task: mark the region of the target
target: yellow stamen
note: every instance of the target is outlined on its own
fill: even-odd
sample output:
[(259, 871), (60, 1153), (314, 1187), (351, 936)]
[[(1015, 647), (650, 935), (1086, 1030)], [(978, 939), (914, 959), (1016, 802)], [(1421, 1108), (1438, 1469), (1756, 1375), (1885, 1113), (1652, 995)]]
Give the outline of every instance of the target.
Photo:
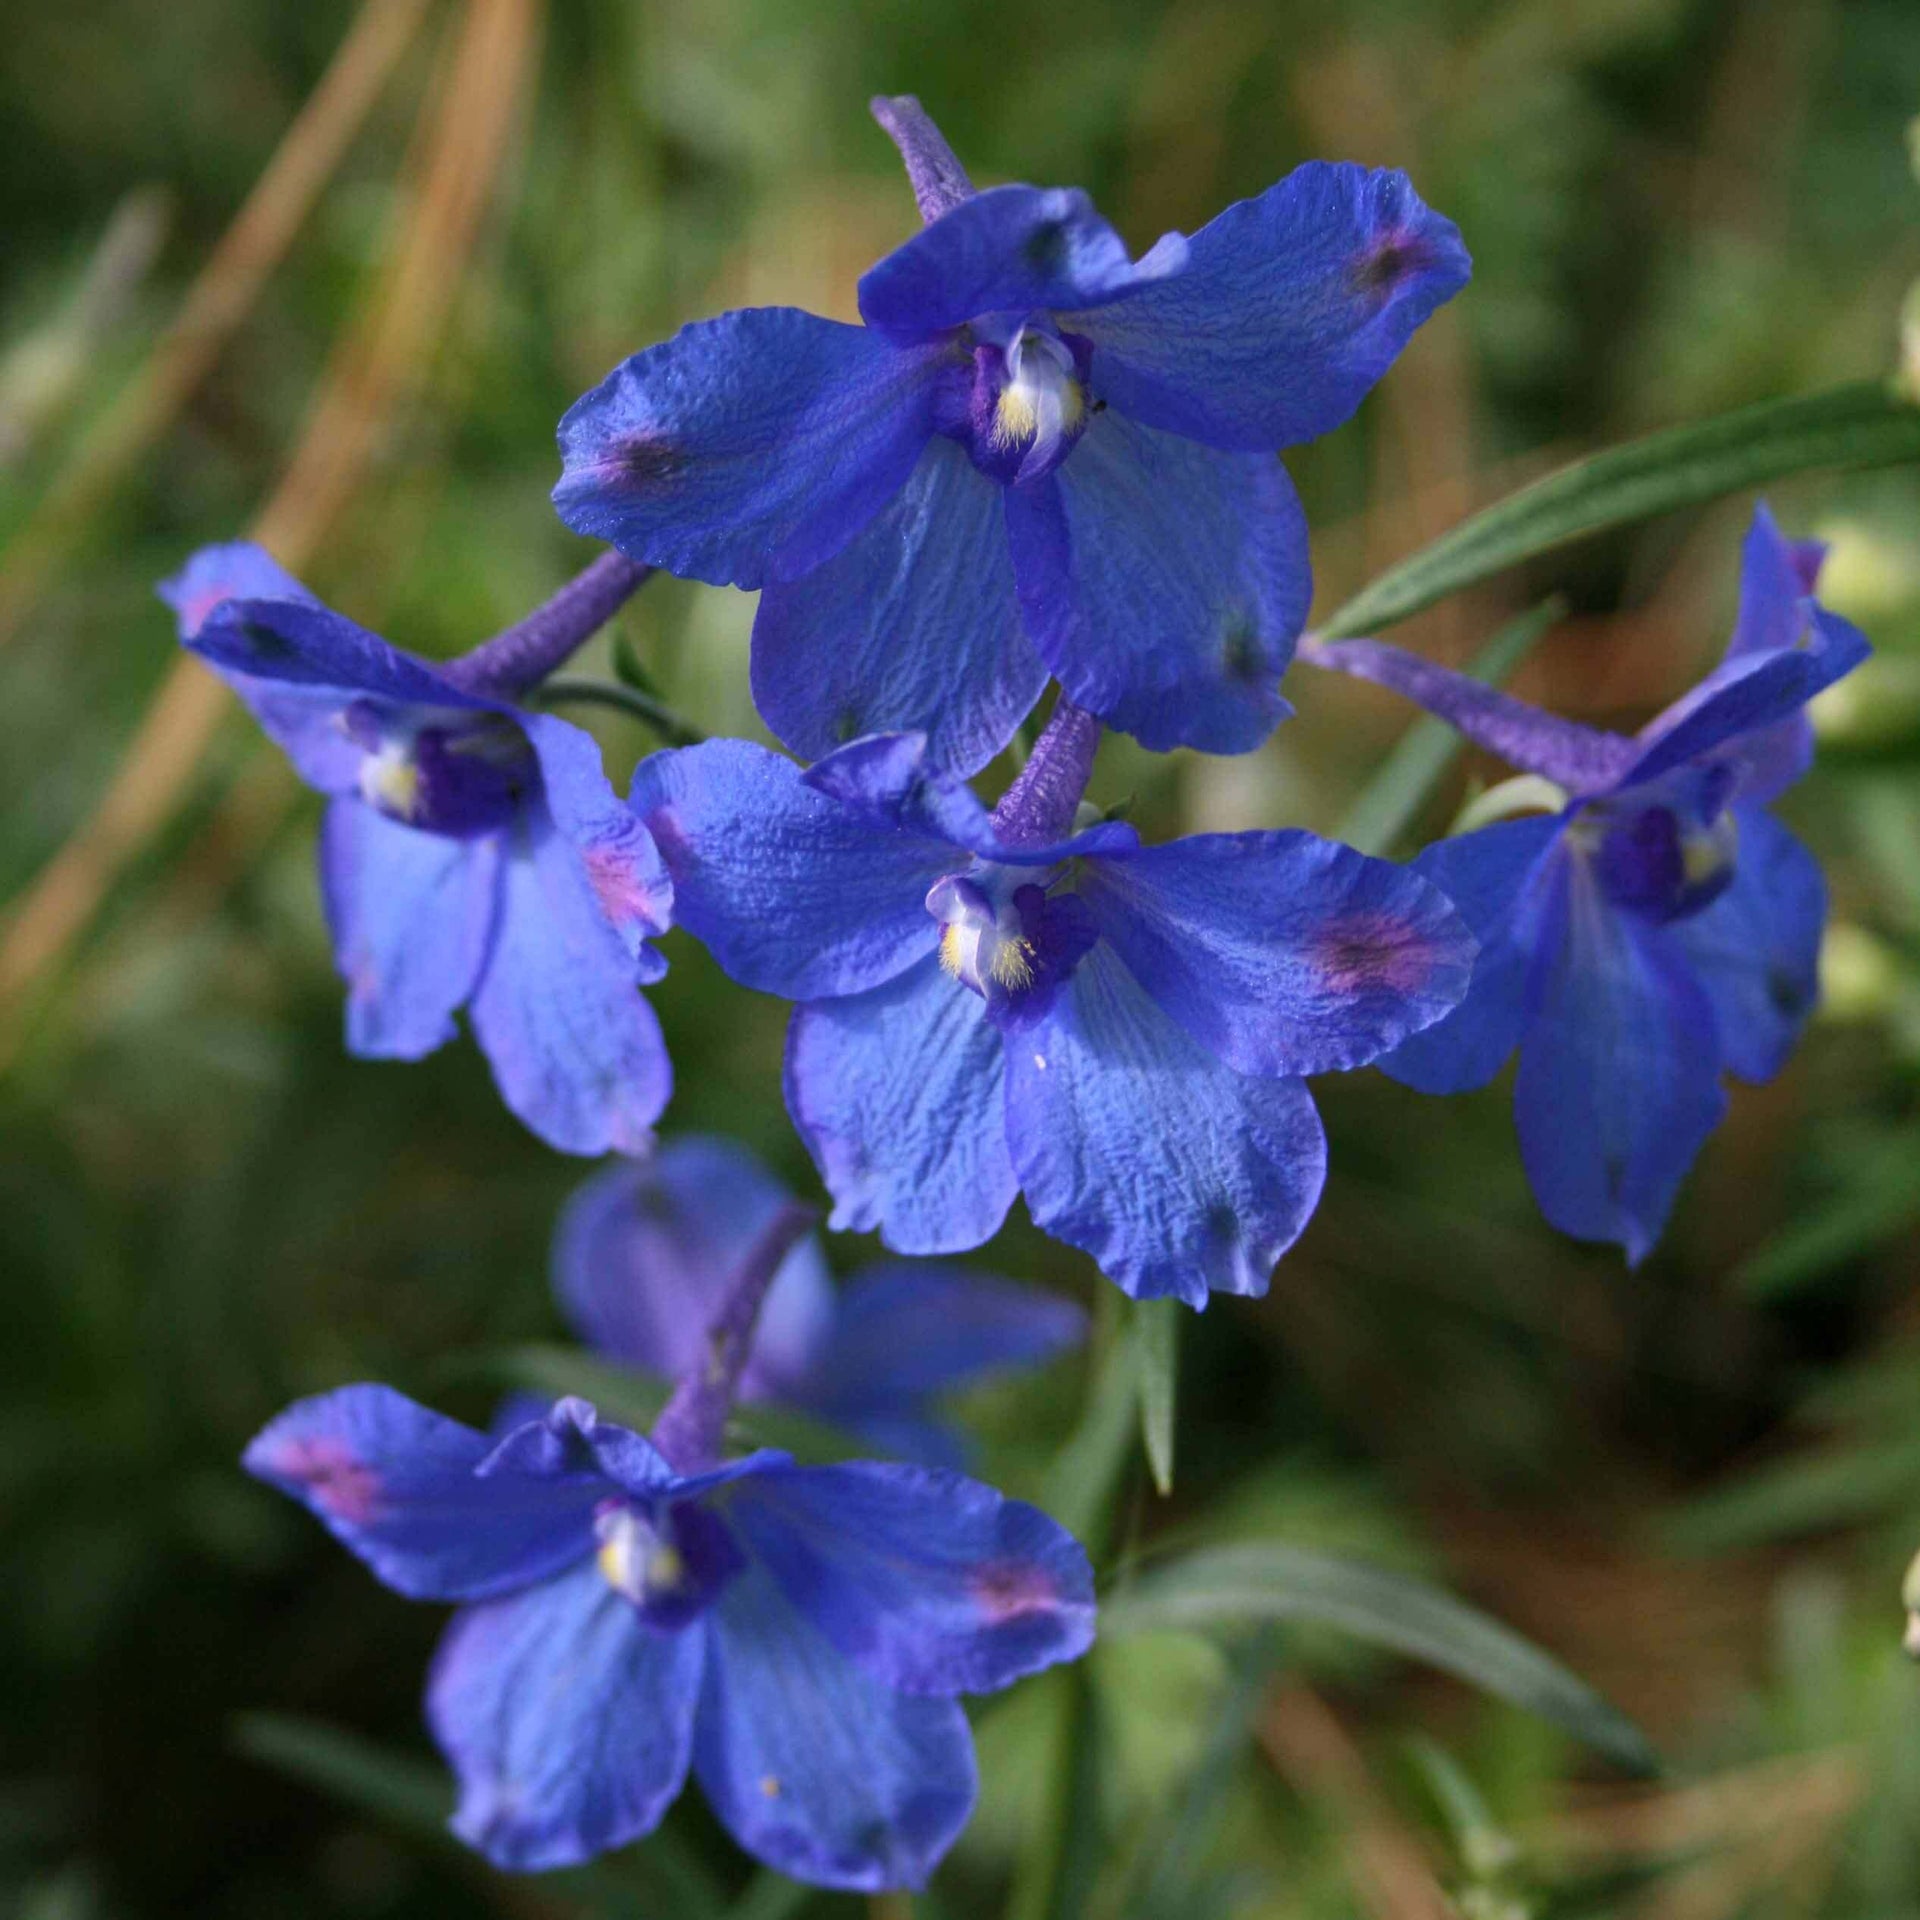
[(1031, 984), (1033, 977), (1033, 950), (1031, 942), (1022, 936), (1001, 939), (997, 944), (989, 968), (991, 977), (999, 984), (1011, 991), (1023, 990)]

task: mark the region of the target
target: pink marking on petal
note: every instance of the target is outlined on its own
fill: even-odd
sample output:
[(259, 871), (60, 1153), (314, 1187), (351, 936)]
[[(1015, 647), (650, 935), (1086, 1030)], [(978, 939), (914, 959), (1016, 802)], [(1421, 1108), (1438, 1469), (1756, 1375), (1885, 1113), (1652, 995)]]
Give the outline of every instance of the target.
[(985, 1617), (994, 1624), (1003, 1623), (1056, 1606), (1060, 1596), (1052, 1577), (1038, 1565), (1024, 1561), (990, 1562), (969, 1577), (968, 1590)]
[(1388, 913), (1364, 912), (1334, 920), (1315, 932), (1311, 952), (1325, 986), (1340, 994), (1352, 994), (1371, 990), (1410, 994), (1429, 984), (1438, 960), (1426, 933), (1406, 921)]
[(223, 586), (214, 586), (197, 592), (182, 602), (177, 611), (187, 638), (196, 636), (214, 609), (233, 596), (232, 588)]
[(337, 1439), (316, 1436), (285, 1439), (274, 1451), (267, 1464), (274, 1475), (301, 1483), (320, 1507), (340, 1520), (365, 1525), (379, 1517), (382, 1487), (377, 1472), (359, 1460)]
[(604, 913), (615, 925), (637, 920), (652, 925), (657, 919), (653, 890), (625, 852), (617, 846), (603, 845), (584, 849), (582, 857), (589, 882)]

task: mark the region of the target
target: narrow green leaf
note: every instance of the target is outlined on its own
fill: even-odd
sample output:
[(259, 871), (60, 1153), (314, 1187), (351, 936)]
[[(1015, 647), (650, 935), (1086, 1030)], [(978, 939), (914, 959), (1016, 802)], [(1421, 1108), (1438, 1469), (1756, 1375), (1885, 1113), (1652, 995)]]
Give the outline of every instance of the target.
[(1448, 1594), (1404, 1575), (1290, 1546), (1252, 1545), (1203, 1549), (1148, 1572), (1103, 1607), (1101, 1631), (1108, 1638), (1152, 1630), (1236, 1628), (1263, 1621), (1315, 1619), (1443, 1669), (1562, 1727), (1635, 1773), (1657, 1772), (1657, 1757), (1640, 1731), (1590, 1687), (1518, 1634)]
[[(237, 1750), (356, 1808), (481, 1864), (451, 1833), (446, 1824), (455, 1804), (449, 1776), (431, 1763), (387, 1751), (342, 1730), (291, 1716), (249, 1713), (236, 1719), (233, 1738)], [(718, 1920), (724, 1909), (718, 1885), (692, 1855), (661, 1832), (610, 1860), (543, 1876), (542, 1886), (576, 1899), (601, 1920), (656, 1920), (665, 1902), (684, 1920)]]
[(1804, 1211), (1743, 1262), (1732, 1275), (1736, 1285), (1757, 1296), (1782, 1296), (1909, 1229), (1920, 1217), (1920, 1130), (1905, 1128), (1887, 1136), (1858, 1158), (1843, 1189), (1822, 1203)]
[[(1365, 789), (1349, 807), (1334, 836), (1364, 853), (1378, 855), (1389, 850), (1413, 824), (1465, 747), (1461, 737), (1441, 719), (1431, 715), (1419, 717), (1406, 729)], [(1564, 617), (1568, 604), (1557, 594), (1506, 624), (1476, 653), (1464, 671), (1474, 678), (1498, 688), (1508, 680), (1547, 631)]]
[(616, 678), (624, 685), (657, 702), (664, 702), (664, 693), (642, 662), (629, 634), (617, 630), (613, 639), (611, 661)]
[(1920, 409), (1901, 403), (1879, 385), (1859, 384), (1808, 397), (1762, 403), (1711, 420), (1674, 428), (1583, 459), (1530, 485), (1472, 517), (1373, 581), (1317, 630), (1328, 639), (1369, 633), (1391, 625), (1476, 582), (1575, 539), (1813, 469), (1874, 467), (1920, 461)]
[(1079, 1424), (1049, 1467), (1042, 1491), (1042, 1505), (1098, 1560), (1110, 1525), (1112, 1503), (1126, 1468), (1135, 1436), (1139, 1388), (1137, 1351), (1131, 1340), (1115, 1338), (1108, 1342)]
[(1010, 1920), (1077, 1920), (1087, 1912), (1109, 1847), (1100, 1771), (1106, 1744), (1101, 1730), (1099, 1700), (1086, 1661), (1047, 1678), (1054, 1705), (1049, 1762), (1044, 1774), (1052, 1789), (1023, 1848), (1007, 1910)]
[[(478, 1376), (505, 1386), (556, 1398), (572, 1394), (589, 1400), (603, 1416), (642, 1431), (652, 1426), (672, 1390), (665, 1381), (561, 1345), (531, 1344), (456, 1359), (442, 1370), (457, 1376)], [(883, 1447), (791, 1409), (760, 1403), (737, 1403), (729, 1422), (729, 1434), (746, 1445), (780, 1448), (811, 1465), (887, 1456)]]
[(686, 746), (701, 743), (707, 736), (655, 696), (630, 685), (572, 678), (555, 678), (543, 683), (529, 696), (544, 707), (572, 704), (598, 705), (619, 712), (646, 725), (669, 746)]
[(1176, 1406), (1180, 1315), (1187, 1310), (1177, 1299), (1165, 1298), (1137, 1302), (1132, 1309), (1133, 1335), (1136, 1348), (1142, 1439), (1154, 1485), (1163, 1498), (1172, 1491), (1174, 1480)]
[(1908, 1440), (1895, 1444), (1862, 1444), (1827, 1450), (1757, 1474), (1722, 1492), (1694, 1501), (1662, 1530), (1671, 1544), (1694, 1553), (1720, 1553), (1845, 1526), (1871, 1524), (1920, 1509), (1920, 1442)]

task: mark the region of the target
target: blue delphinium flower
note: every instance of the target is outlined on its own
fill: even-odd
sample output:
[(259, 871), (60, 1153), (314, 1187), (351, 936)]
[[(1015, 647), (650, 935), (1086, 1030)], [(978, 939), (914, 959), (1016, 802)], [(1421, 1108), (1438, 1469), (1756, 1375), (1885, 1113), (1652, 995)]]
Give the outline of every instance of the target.
[(797, 1001), (786, 1053), (786, 1102), (835, 1200), (833, 1227), (878, 1230), (889, 1247), (914, 1255), (964, 1251), (993, 1235), (1019, 1191), (1042, 1229), (1087, 1251), (1126, 1293), (1205, 1303), (1209, 1289), (1256, 1295), (1311, 1213), (1324, 1179), (1325, 1137), (1301, 1075), (1359, 1065), (1443, 1015), (1466, 989), (1474, 945), (1443, 896), (1414, 875), (1302, 832), (1204, 835), (1149, 849), (1119, 821), (1068, 833), (1099, 731), (1090, 716), (1064, 707), (993, 816), (958, 779), (929, 765), (922, 735), (872, 736), (803, 771), (764, 748), (730, 740), (652, 756), (637, 770), (632, 797), (676, 880), (676, 916), (740, 983)]
[(968, 1820), (977, 1787), (970, 1735), (957, 1695), (991, 1690), (1085, 1651), (1093, 1636), (1092, 1571), (1076, 1542), (1044, 1514), (953, 1472), (873, 1461), (805, 1468), (777, 1451), (721, 1463), (718, 1442), (752, 1317), (737, 1311), (743, 1291), (757, 1300), (793, 1239), (779, 1221), (708, 1331), (708, 1349), (646, 1440), (571, 1398), (495, 1442), (380, 1386), (360, 1385), (298, 1403), (262, 1430), (245, 1455), (250, 1472), (301, 1500), (388, 1585), (410, 1597), (463, 1603), (434, 1661), (426, 1700), (430, 1726), (460, 1780), (454, 1831), (504, 1869), (534, 1870), (572, 1864), (650, 1833), (693, 1771), (722, 1822), (746, 1850), (795, 1879), (856, 1891), (920, 1885)]
[(464, 1005), (509, 1109), (551, 1145), (580, 1154), (642, 1150), (671, 1090), (671, 1070), (656, 1018), (635, 987), (660, 978), (665, 964), (647, 941), (668, 926), (672, 886), (646, 833), (608, 786), (594, 739), (560, 719), (516, 708), (510, 696), (586, 637), (645, 575), (611, 555), (519, 629), (443, 668), (415, 659), (325, 607), (256, 545), (203, 548), (160, 593), (178, 612), (182, 641), (221, 673), (309, 784), (329, 796), (319, 851), (322, 894), (347, 997), (346, 1044), (360, 1057), (418, 1060), (454, 1035), (453, 1014)]
[[(1070, 1302), (1035, 1288), (930, 1261), (874, 1263), (837, 1292), (816, 1238), (810, 1235), (789, 1253), (771, 1288), (740, 1377), (740, 1398), (790, 1405), (866, 1437), (892, 1455), (928, 1465), (958, 1466), (965, 1457), (959, 1438), (931, 1411), (935, 1397), (1001, 1369), (1041, 1362), (1084, 1338), (1085, 1316)], [(568, 1202), (556, 1230), (551, 1273), (561, 1307), (581, 1338), (611, 1358), (673, 1379), (699, 1363), (705, 1327), (742, 1259), (791, 1196), (751, 1153), (723, 1137), (687, 1136), (671, 1142), (645, 1161), (610, 1166), (587, 1181)]]
[(1746, 537), (1738, 619), (1722, 665), (1630, 740), (1558, 719), (1387, 646), (1360, 640), (1314, 649), (1314, 661), (1400, 689), (1512, 763), (1558, 784), (1569, 797), (1562, 812), (1504, 822), (1436, 844), (1413, 863), (1456, 901), (1482, 943), (1471, 990), (1458, 1010), (1378, 1061), (1383, 1070), (1425, 1092), (1456, 1093), (1487, 1083), (1518, 1047), (1515, 1111), (1522, 1156), (1539, 1205), (1552, 1224), (1575, 1237), (1618, 1242), (1637, 1263), (1658, 1239), (1685, 1173), (1726, 1110), (1722, 1072), (1757, 1083), (1781, 1070), (1815, 1001), (1826, 891), (1814, 856), (1764, 809), (1810, 765), (1813, 741), (1805, 703), (1867, 656), (1866, 639), (1812, 598), (1824, 549), (1784, 539), (1762, 504)]
[(742, 310), (697, 323), (625, 362), (563, 419), (557, 507), (569, 525), (675, 574), (760, 590), (751, 673), (758, 710), (789, 748), (810, 759), (874, 731), (922, 730), (933, 762), (970, 773), (1000, 750), (1053, 673), (1074, 702), (1155, 749), (1251, 750), (1289, 709), (1277, 690), (1311, 599), (1305, 521), (1275, 449), (1324, 434), (1349, 417), (1422, 321), (1466, 282), (1470, 264), (1455, 227), (1423, 205), (1402, 173), (1313, 162), (1191, 237), (1168, 234), (1137, 263), (1082, 192), (1009, 184), (977, 193), (914, 99), (873, 103), (905, 158), (927, 225), (860, 281), (861, 328), (785, 308)]

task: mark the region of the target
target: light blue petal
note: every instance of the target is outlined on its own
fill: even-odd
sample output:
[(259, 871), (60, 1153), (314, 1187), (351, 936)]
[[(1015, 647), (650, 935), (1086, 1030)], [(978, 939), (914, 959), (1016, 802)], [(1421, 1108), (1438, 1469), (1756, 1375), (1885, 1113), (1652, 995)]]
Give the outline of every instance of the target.
[(1827, 907), (1826, 887), (1817, 859), (1791, 832), (1758, 808), (1737, 808), (1738, 842), (1735, 877), (1725, 892), (1701, 913), (1671, 925), (1669, 931), (1687, 957), (1714, 1006), (1722, 1054), (1731, 1072), (1752, 1083), (1770, 1079), (1783, 1068), (1818, 999), (1818, 958)]
[(476, 1470), (495, 1448), (490, 1437), (434, 1413), (385, 1386), (362, 1384), (296, 1402), (261, 1430), (242, 1456), (246, 1471), (304, 1504), (388, 1586), (409, 1597), (440, 1600), (476, 1599), (513, 1591), (546, 1578), (593, 1550), (593, 1505), (608, 1492), (604, 1482), (588, 1475), (563, 1481), (481, 1477)]
[(1252, 1296), (1265, 1293), (1273, 1265), (1306, 1225), (1325, 1179), (1326, 1140), (1309, 1094), (1297, 1078), (1255, 1078), (1235, 1073), (1201, 1048), (1155, 1006), (1117, 957), (1103, 945), (1086, 957), (1044, 1018), (1008, 1046), (1007, 1133), (1021, 1187), (1037, 1225), (1092, 1255), (1105, 1275), (1135, 1299), (1171, 1295), (1203, 1307), (1211, 1290)]
[[(705, 1352), (706, 1330), (743, 1261), (791, 1196), (757, 1159), (732, 1140), (692, 1135), (675, 1140), (644, 1161), (611, 1165), (581, 1186), (564, 1207), (555, 1233), (551, 1277), (564, 1316), (589, 1346), (610, 1357), (675, 1380), (697, 1365)], [(808, 1235), (787, 1254), (763, 1305), (740, 1386), (744, 1396), (764, 1394), (805, 1375), (831, 1335), (835, 1302), (818, 1240)]]
[(1828, 547), (1821, 541), (1790, 541), (1784, 536), (1766, 502), (1759, 501), (1743, 543), (1738, 613), (1726, 657), (1797, 647), (1804, 635), (1807, 621), (1805, 601), (1813, 596)]
[(631, 803), (659, 846), (675, 883), (675, 918), (707, 946), (724, 969), (743, 985), (795, 999), (862, 991), (898, 974), (936, 946), (940, 931), (924, 907), (929, 886), (958, 863), (953, 847), (924, 833), (892, 831), (809, 786), (794, 763), (748, 742), (715, 741), (651, 756), (636, 770)]
[(1291, 710), (1278, 689), (1311, 600), (1305, 519), (1287, 472), (1273, 455), (1222, 452), (1140, 426), (1111, 410), (1096, 417), (1067, 460), (1049, 479), (1008, 490), (1007, 510), (1013, 565), (1028, 633), (1071, 700), (1156, 751), (1184, 745), (1222, 754), (1257, 747)]
[(553, 715), (528, 714), (521, 721), (539, 760), (547, 809), (556, 826), (579, 853), (583, 869), (604, 914), (625, 943), (642, 982), (651, 983), (664, 975), (667, 965), (648, 940), (665, 932), (671, 923), (672, 883), (656, 846), (641, 820), (619, 799), (605, 775), (598, 743), (585, 731)]
[(1657, 1240), (1684, 1176), (1726, 1109), (1719, 1079), (1721, 1056), (1713, 1008), (1669, 934), (1611, 905), (1585, 859), (1557, 861), (1548, 925), (1536, 962), (1514, 1094), (1522, 1158), (1540, 1208), (1552, 1225), (1577, 1238), (1617, 1241), (1636, 1264)]
[(1190, 240), (1188, 269), (1113, 307), (1090, 310), (1073, 323), (1095, 342), (1091, 381), (1097, 396), (1144, 423), (1228, 448), (1270, 450), (1326, 434), (1348, 418), (1426, 318), (1467, 282), (1471, 265), (1455, 225), (1425, 206), (1401, 172), (1312, 161), (1261, 195), (1229, 207)]
[(471, 1003), (470, 1018), (507, 1106), (537, 1134), (560, 1151), (588, 1154), (643, 1151), (671, 1091), (671, 1070), (657, 1019), (636, 986), (636, 964), (608, 920), (575, 848), (536, 806), (504, 836), (499, 920), (490, 956)]
[(790, 1600), (844, 1654), (888, 1686), (913, 1694), (948, 1695), (994, 1691), (1046, 1666), (1078, 1658), (1093, 1642), (1095, 1609), (1092, 1570), (1080, 1545), (1047, 1515), (960, 1474), (904, 1465), (858, 1462), (769, 1472), (743, 1483), (725, 1505), (728, 1519)]
[(1390, 1076), (1427, 1094), (1453, 1094), (1477, 1088), (1493, 1078), (1520, 1042), (1533, 957), (1541, 936), (1541, 915), (1550, 894), (1549, 861), (1566, 821), (1564, 815), (1511, 820), (1435, 843), (1417, 858), (1413, 866), (1450, 898), (1480, 944), (1467, 995), (1455, 1011), (1380, 1058), (1376, 1064)]
[(322, 897), (333, 941), (336, 966), (347, 986), (346, 1031), (348, 1049), (359, 1057), (415, 1060), (431, 1052), (455, 1035), (454, 1013), (468, 998), (487, 958), (497, 912), (501, 863), (496, 841), (451, 839), (394, 822), (354, 797), (337, 797), (327, 806), (318, 847)]
[(767, 586), (753, 628), (752, 684), (755, 704), (773, 732), (796, 754), (815, 760), (861, 734), (904, 729), (924, 732), (933, 761), (965, 774), (983, 766), (1003, 748), (1045, 687), (1047, 672), (1021, 627), (999, 488), (980, 474), (956, 442), (938, 435), (928, 443), (907, 485), (841, 553), (798, 581)]
[(1045, 189), (1016, 184), (990, 188), (954, 206), (870, 269), (859, 282), (859, 308), (868, 326), (903, 341), (926, 340), (992, 313), (1020, 314), (1039, 309), (1070, 311), (1126, 296), (1183, 268), (1188, 245), (1180, 235), (1167, 235), (1137, 264), (1129, 259), (1124, 242), (1078, 189)]
[(435, 1658), (427, 1695), (428, 1723), (459, 1780), (460, 1800), (450, 1825), (458, 1836), (504, 1870), (526, 1873), (576, 1864), (650, 1833), (682, 1789), (687, 1773), (706, 1642), (704, 1624), (665, 1634), (644, 1626), (634, 1606), (611, 1587), (590, 1558), (573, 1571), (528, 1592), (465, 1610), (452, 1621)]
[(558, 430), (565, 471), (553, 494), (560, 516), (574, 531), (604, 540), (637, 561), (709, 583), (754, 588), (773, 580), (798, 578), (839, 551), (906, 482), (931, 431), (934, 398), (945, 358), (936, 350), (901, 350), (876, 334), (786, 307), (740, 310), (684, 327), (670, 340), (629, 358), (567, 412)]
[(971, 1740), (964, 1713), (956, 1701), (899, 1694), (849, 1660), (785, 1597), (766, 1570), (753, 1567), (729, 1585), (708, 1619), (708, 1656), (696, 1727), (694, 1769), (717, 1815), (743, 1848), (778, 1871), (809, 1884), (855, 1891), (922, 1887), (971, 1814), (977, 1787)]
[(986, 1018), (985, 1001), (945, 975), (930, 955), (898, 978), (864, 995), (800, 1006), (789, 1027), (785, 1074), (787, 1106), (836, 1203), (828, 1225), (836, 1230), (880, 1230), (885, 1245), (904, 1254), (964, 1252), (983, 1243), (998, 1229), (1016, 1192), (1002, 1109), (1003, 1062), (1000, 1038)]
[(1475, 944), (1444, 895), (1414, 873), (1314, 835), (1298, 831), (1203, 835), (1087, 861), (1076, 887), (1109, 943), (1154, 1001), (1218, 1060), (1244, 1074), (1295, 1076), (1359, 1066), (1447, 1013), (1467, 991)]
[(215, 607), (225, 600), (285, 599), (318, 606), (317, 598), (257, 543), (242, 541), (205, 546), (192, 554), (180, 573), (158, 584), (156, 594), (176, 612), (182, 641), (193, 639)]

